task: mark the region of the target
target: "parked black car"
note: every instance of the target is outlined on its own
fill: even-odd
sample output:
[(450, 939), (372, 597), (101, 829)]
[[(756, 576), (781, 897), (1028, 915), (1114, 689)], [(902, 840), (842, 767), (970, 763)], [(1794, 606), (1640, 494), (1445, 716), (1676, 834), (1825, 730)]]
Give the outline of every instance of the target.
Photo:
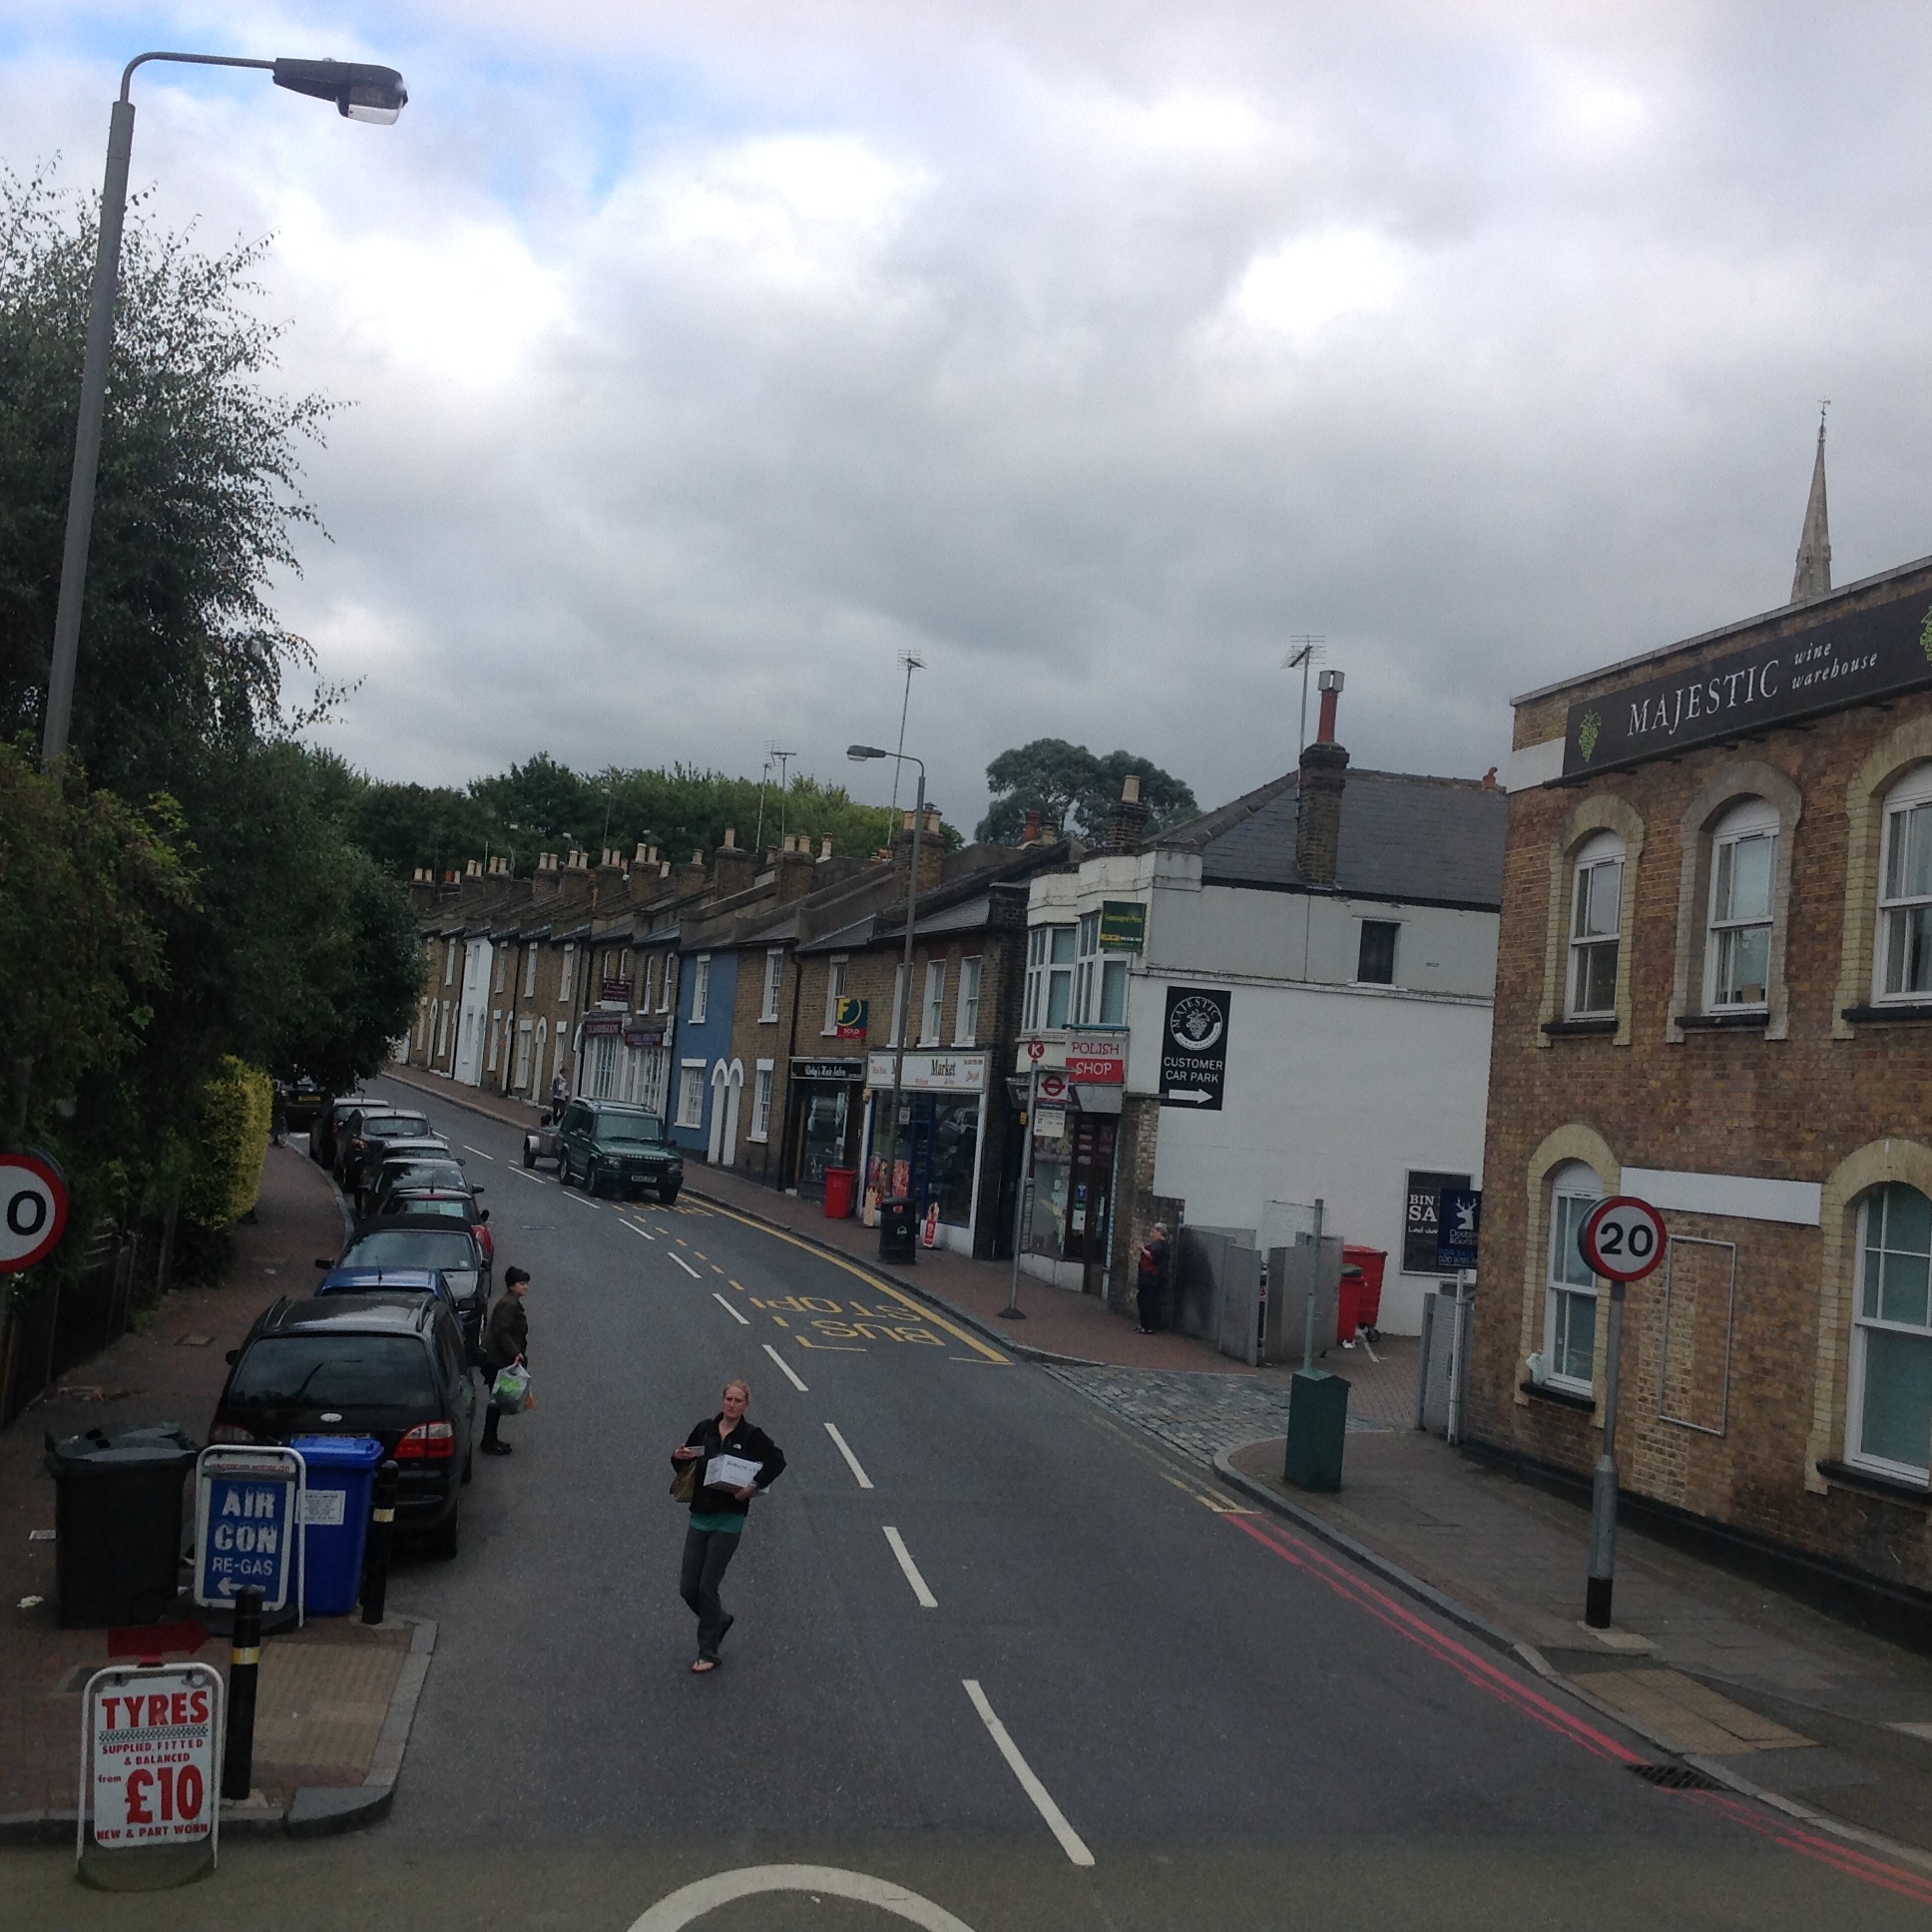
[(328, 1106), (329, 1098), (315, 1081), (303, 1076), (291, 1082), (278, 1080), (275, 1084), (275, 1096), (284, 1132), (311, 1132), (318, 1115)]
[(667, 1137), (661, 1117), (643, 1108), (612, 1102), (576, 1100), (568, 1104), (556, 1128), (536, 1130), (525, 1136), (523, 1165), (529, 1170), (541, 1159), (555, 1156), (562, 1185), (580, 1182), (593, 1196), (608, 1191), (623, 1197), (653, 1191), (666, 1206), (675, 1203), (684, 1179), (683, 1150)]
[(366, 1105), (350, 1114), (339, 1133), (335, 1169), (336, 1177), (345, 1192), (353, 1195), (360, 1186), (362, 1172), (369, 1161), (387, 1152), (386, 1143), (409, 1141), (428, 1141), (446, 1149), (447, 1144), (436, 1140), (425, 1115)]
[(477, 1393), (457, 1323), (446, 1303), (430, 1296), (347, 1293), (311, 1300), (279, 1299), (256, 1319), (240, 1347), (229, 1352), (230, 1372), (208, 1433), (211, 1443), (285, 1443), (299, 1434), (372, 1435), (400, 1465), (396, 1527), (420, 1533), (432, 1554), (453, 1558), (458, 1548), (461, 1485), (470, 1479)]
[(325, 1096), (309, 1129), (309, 1151), (311, 1159), (332, 1172), (335, 1168), (339, 1135), (344, 1124), (355, 1111), (369, 1107), (369, 1098), (356, 1092), (342, 1096)]
[(469, 1192), (471, 1187), (461, 1163), (453, 1158), (417, 1152), (386, 1156), (366, 1179), (363, 1193), (369, 1202), (371, 1212), (382, 1211), (381, 1205), (385, 1198), (400, 1191), (431, 1188)]
[(493, 1282), (493, 1265), (468, 1225), (440, 1215), (401, 1214), (360, 1221), (338, 1258), (317, 1257), (317, 1265), (334, 1269), (365, 1268), (438, 1269), (451, 1291), (468, 1344), (473, 1350), (479, 1345)]

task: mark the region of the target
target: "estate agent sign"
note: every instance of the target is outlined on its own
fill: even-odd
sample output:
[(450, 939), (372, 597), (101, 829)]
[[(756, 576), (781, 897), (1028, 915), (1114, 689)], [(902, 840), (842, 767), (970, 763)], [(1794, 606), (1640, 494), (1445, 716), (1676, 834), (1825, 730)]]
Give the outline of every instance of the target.
[(1693, 668), (1572, 705), (1568, 714), (1563, 764), (1564, 777), (1620, 768), (1686, 748), (1932, 684), (1932, 609), (1914, 598), (1836, 618)]

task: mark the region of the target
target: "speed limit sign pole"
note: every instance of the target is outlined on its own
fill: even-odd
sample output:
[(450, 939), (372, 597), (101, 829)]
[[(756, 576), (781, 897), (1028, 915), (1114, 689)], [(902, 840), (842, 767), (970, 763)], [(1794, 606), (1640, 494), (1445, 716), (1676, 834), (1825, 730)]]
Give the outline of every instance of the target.
[(1662, 1216), (1654, 1207), (1638, 1198), (1621, 1196), (1604, 1201), (1587, 1215), (1578, 1233), (1579, 1250), (1587, 1266), (1611, 1282), (1611, 1303), (1606, 1342), (1605, 1407), (1602, 1450), (1594, 1471), (1590, 1562), (1587, 1586), (1585, 1624), (1599, 1630), (1611, 1628), (1619, 1477), (1615, 1453), (1619, 1401), (1623, 1314), (1628, 1283), (1648, 1275), (1662, 1262), (1668, 1237)]

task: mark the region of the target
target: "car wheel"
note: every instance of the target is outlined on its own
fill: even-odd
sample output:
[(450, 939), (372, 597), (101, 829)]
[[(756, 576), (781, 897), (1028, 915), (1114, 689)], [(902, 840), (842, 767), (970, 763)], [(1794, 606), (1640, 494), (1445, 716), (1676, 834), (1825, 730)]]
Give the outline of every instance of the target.
[(606, 1191), (605, 1184), (606, 1177), (600, 1163), (593, 1162), (587, 1169), (586, 1191), (593, 1199), (601, 1197)]
[(474, 1451), (473, 1446), (466, 1454), (460, 1478), (461, 1484), (466, 1485), (472, 1483), (474, 1472)]
[(427, 1533), (424, 1539), (424, 1547), (431, 1556), (444, 1561), (455, 1559), (459, 1552), (460, 1524), (460, 1504), (443, 1522)]
[(534, 1170), (536, 1166), (535, 1144), (530, 1139), (525, 1140), (523, 1152), (523, 1167), (527, 1170)]
[(658, 1198), (661, 1204), (666, 1207), (674, 1206), (679, 1196), (679, 1188), (674, 1186), (666, 1189), (660, 1189)]

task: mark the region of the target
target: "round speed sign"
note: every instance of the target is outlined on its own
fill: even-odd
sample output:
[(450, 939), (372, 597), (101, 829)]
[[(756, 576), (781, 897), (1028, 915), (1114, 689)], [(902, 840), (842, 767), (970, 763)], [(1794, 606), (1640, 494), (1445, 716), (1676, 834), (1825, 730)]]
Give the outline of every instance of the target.
[(53, 1250), (64, 1233), (68, 1215), (68, 1195), (63, 1181), (51, 1163), (34, 1155), (0, 1155), (0, 1272), (17, 1272), (35, 1264)]
[(1598, 1275), (1625, 1282), (1641, 1279), (1658, 1267), (1664, 1257), (1667, 1235), (1662, 1215), (1652, 1205), (1638, 1198), (1617, 1196), (1604, 1201), (1589, 1213), (1579, 1229), (1578, 1242), (1583, 1259)]

